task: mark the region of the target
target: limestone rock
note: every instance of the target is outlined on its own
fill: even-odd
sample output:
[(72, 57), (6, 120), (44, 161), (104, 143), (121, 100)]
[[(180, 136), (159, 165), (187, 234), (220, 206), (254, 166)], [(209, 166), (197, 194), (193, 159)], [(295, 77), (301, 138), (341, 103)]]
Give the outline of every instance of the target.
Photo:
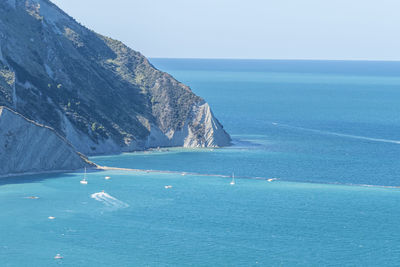
[(120, 42), (93, 32), (81, 25), (48, 0), (9, 0), (0, 2), (0, 105), (9, 107), (29, 119), (50, 127), (71, 142), (78, 151), (87, 155), (115, 153), (144, 149), (156, 146), (214, 147), (230, 145), (230, 138), (203, 99), (193, 93), (189, 87), (177, 81), (170, 75), (158, 70), (141, 54), (131, 49)]
[(15, 174), (43, 172), (50, 171), (60, 171), (81, 169), (85, 167), (96, 167), (91, 163), (83, 156), (75, 151), (71, 144), (52, 129), (29, 120), (15, 112), (5, 107), (0, 107), (0, 176)]

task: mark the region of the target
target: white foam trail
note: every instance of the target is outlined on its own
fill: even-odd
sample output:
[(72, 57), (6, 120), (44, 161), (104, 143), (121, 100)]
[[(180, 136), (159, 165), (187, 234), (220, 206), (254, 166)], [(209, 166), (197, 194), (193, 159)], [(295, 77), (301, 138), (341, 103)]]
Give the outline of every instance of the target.
[(100, 202), (101, 202), (108, 207), (111, 207), (116, 209), (125, 208), (126, 208), (130, 206), (126, 203), (119, 200), (104, 192), (99, 192), (91, 195), (91, 199), (92, 198)]
[(385, 139), (379, 138), (375, 138), (363, 136), (353, 135), (340, 133), (327, 131), (313, 129), (300, 127), (287, 125), (283, 124), (273, 123), (274, 125), (281, 126), (286, 128), (290, 128), (295, 129), (323, 134), (328, 135), (332, 135), (340, 137), (350, 138), (376, 142), (382, 142), (387, 143), (400, 144), (400, 141), (398, 140)]

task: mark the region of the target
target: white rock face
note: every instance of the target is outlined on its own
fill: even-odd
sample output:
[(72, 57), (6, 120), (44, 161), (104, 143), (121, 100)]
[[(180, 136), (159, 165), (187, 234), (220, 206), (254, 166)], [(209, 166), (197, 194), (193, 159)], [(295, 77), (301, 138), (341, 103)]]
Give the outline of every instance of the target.
[(5, 107), (0, 107), (0, 176), (16, 174), (52, 171), (75, 170), (87, 167), (94, 167), (95, 165), (91, 163), (83, 156), (77, 153), (72, 145), (50, 128), (38, 124), (23, 117), (17, 113)]
[(146, 148), (157, 147), (180, 146), (189, 148), (200, 147), (212, 147), (229, 146), (231, 141), (229, 134), (226, 133), (222, 126), (213, 114), (209, 105), (209, 104), (204, 101), (192, 107), (192, 115), (187, 119), (183, 128), (178, 131), (171, 130), (164, 134), (158, 127), (152, 126), (151, 133), (146, 143)]
[(96, 33), (82, 26), (56, 6), (49, 0), (0, 0), (0, 106), (6, 106), (29, 119), (50, 127), (72, 144), (78, 152), (88, 155), (114, 154), (157, 147), (181, 146), (186, 147), (221, 147), (230, 145), (230, 138), (212, 112), (208, 104), (200, 97), (194, 94), (189, 87), (178, 81), (170, 75), (155, 68), (143, 55), (120, 42)]
[(231, 142), (231, 138), (223, 128), (212, 112), (210, 107), (208, 103), (204, 102), (199, 105), (194, 107), (194, 113), (192, 125), (200, 125), (205, 128), (203, 133), (202, 131), (202, 138), (196, 137), (194, 131), (189, 131), (189, 134), (185, 140), (184, 147), (210, 147), (229, 146)]
[(150, 129), (150, 134), (146, 140), (133, 141), (130, 145), (121, 147), (110, 139), (105, 140), (95, 144), (91, 139), (74, 128), (67, 118), (64, 118), (64, 130), (66, 137), (78, 151), (86, 155), (117, 154), (123, 152), (130, 152), (134, 151), (160, 147), (181, 147), (192, 148), (215, 147), (229, 146), (231, 141), (230, 137), (219, 122), (214, 116), (208, 103), (204, 101), (192, 107), (192, 113), (186, 121), (184, 126), (181, 130), (175, 131), (172, 129), (166, 132), (161, 131), (156, 125), (151, 124)]

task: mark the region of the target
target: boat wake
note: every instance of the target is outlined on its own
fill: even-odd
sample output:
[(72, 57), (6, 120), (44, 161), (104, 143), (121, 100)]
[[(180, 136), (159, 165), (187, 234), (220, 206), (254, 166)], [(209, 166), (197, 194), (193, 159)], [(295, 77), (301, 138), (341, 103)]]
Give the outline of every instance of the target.
[(107, 193), (103, 192), (99, 192), (91, 195), (91, 198), (103, 203), (106, 206), (115, 209), (117, 209), (126, 208), (130, 206), (126, 203), (119, 200), (114, 197), (113, 197)]
[(400, 140), (385, 139), (381, 138), (377, 138), (362, 136), (348, 134), (333, 132), (308, 128), (293, 126), (284, 124), (276, 123), (272, 123), (273, 125), (288, 128), (294, 129), (311, 132), (326, 135), (338, 136), (339, 137), (356, 139), (368, 141), (377, 142), (389, 143), (396, 144), (400, 144)]

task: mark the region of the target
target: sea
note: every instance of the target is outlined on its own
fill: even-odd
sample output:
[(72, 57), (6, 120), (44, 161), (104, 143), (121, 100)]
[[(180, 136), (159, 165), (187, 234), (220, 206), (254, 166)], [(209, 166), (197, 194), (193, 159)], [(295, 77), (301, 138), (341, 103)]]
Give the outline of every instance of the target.
[[(0, 266), (286, 266), (399, 266), (400, 254), (400, 62), (347, 61), (173, 59), (152, 59), (151, 63), (187, 85), (210, 104), (215, 115), (232, 137), (232, 146), (224, 148), (163, 148), (147, 151), (89, 158), (99, 165), (133, 170), (92, 171), (87, 173), (88, 185), (79, 184), (84, 172), (33, 175), (0, 179)], [(58, 253), (62, 259), (54, 259)]]

